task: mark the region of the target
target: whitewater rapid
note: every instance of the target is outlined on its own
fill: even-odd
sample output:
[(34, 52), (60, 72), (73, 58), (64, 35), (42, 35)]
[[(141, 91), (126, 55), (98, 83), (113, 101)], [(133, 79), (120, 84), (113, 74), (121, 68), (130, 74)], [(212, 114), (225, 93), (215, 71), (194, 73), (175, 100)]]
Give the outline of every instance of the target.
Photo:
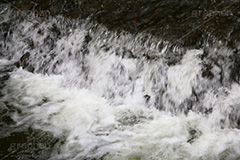
[[(56, 137), (63, 139), (62, 143), (55, 147), (48, 158), (52, 160), (61, 159), (72, 159), (76, 160), (89, 159), (120, 160), (175, 160), (180, 159), (193, 160), (206, 160), (221, 159), (234, 160), (240, 158), (240, 131), (238, 127), (240, 96), (240, 84), (228, 81), (229, 74), (230, 56), (234, 54), (232, 50), (218, 43), (218, 47), (213, 46), (209, 48), (208, 55), (203, 49), (182, 49), (177, 47), (169, 49), (169, 43), (143, 33), (136, 35), (125, 32), (117, 32), (111, 31), (100, 25), (87, 22), (71, 22), (70, 27), (65, 25), (65, 17), (51, 17), (39, 25), (38, 21), (31, 22), (24, 20), (11, 24), (12, 28), (2, 40), (1, 45), (2, 50), (0, 64), (1, 76), (8, 74), (8, 78), (3, 79), (4, 86), (1, 90), (1, 103), (6, 103), (5, 107), (14, 108), (14, 112), (6, 112), (15, 123), (9, 125), (11, 132), (27, 128), (31, 128), (52, 133)], [(214, 77), (210, 78), (202, 75), (205, 68), (205, 63), (209, 63), (210, 59), (217, 59), (218, 63), (213, 65), (210, 71)], [(14, 18), (7, 14), (2, 23), (11, 23)], [(10, 133), (1, 132), (1, 137), (8, 137)], [(222, 57), (218, 59), (216, 53)], [(10, 66), (12, 70), (5, 70)]]
[[(240, 133), (238, 129), (221, 129), (216, 123), (219, 118), (224, 115), (219, 113), (220, 106), (213, 106), (216, 108), (211, 115), (206, 115), (199, 113), (190, 112), (187, 116), (183, 114), (174, 115), (168, 112), (160, 111), (155, 108), (148, 108), (141, 103), (137, 103), (117, 105), (110, 103), (99, 95), (88, 89), (80, 89), (73, 87), (64, 87), (64, 77), (60, 75), (52, 75), (50, 76), (30, 73), (20, 68), (12, 72), (6, 86), (2, 91), (6, 100), (12, 105), (21, 111), (21, 113), (14, 113), (10, 116), (17, 122), (15, 127), (20, 126), (30, 126), (36, 129), (52, 132), (57, 137), (62, 136), (66, 137), (66, 140), (60, 149), (60, 153), (52, 155), (50, 159), (101, 159), (186, 159), (237, 159), (240, 155)], [(229, 91), (230, 95), (225, 98), (219, 105), (229, 102), (233, 103), (239, 99), (240, 86), (234, 86), (235, 88)]]

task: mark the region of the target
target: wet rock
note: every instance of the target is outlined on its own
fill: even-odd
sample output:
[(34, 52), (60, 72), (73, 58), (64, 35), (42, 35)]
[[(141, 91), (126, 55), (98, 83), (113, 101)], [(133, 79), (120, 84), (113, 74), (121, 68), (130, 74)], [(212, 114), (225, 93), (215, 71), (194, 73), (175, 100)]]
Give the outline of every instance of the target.
[(235, 82), (240, 84), (240, 68), (239, 70), (240, 66), (240, 51), (236, 50), (232, 56), (233, 57), (231, 57), (234, 63), (233, 64), (231, 67), (230, 79)]
[(0, 139), (0, 148), (1, 152), (0, 157), (2, 159), (19, 159), (20, 157), (26, 159), (41, 159), (41, 160), (49, 158), (52, 150), (55, 144), (56, 145), (59, 141), (60, 143), (59, 139), (53, 137), (53, 135), (48, 133), (49, 132), (45, 132), (38, 130), (34, 130), (30, 128), (29, 129), (23, 132), (14, 132), (10, 134), (11, 135)]
[(150, 95), (144, 95), (144, 97), (147, 103), (148, 103), (151, 97)]
[(194, 142), (197, 138), (201, 136), (202, 133), (198, 130), (197, 129), (189, 128), (188, 133), (189, 131), (189, 137), (187, 141), (189, 143), (194, 143)]

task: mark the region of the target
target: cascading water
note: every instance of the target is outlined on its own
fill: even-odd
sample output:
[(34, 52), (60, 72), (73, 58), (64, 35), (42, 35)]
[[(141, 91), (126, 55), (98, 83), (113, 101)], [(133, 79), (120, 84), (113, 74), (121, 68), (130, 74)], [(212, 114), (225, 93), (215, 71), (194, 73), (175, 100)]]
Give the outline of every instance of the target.
[(199, 49), (186, 49), (182, 47), (175, 47), (168, 42), (146, 33), (133, 34), (126, 31), (111, 31), (102, 25), (86, 20), (70, 20), (61, 16), (55, 17), (49, 16), (46, 20), (34, 15), (30, 15), (26, 18), (17, 14), (5, 4), (0, 7), (5, 8), (1, 13), (0, 52), (1, 57), (0, 64), (1, 97), (0, 101), (1, 125), (0, 135), (1, 147), (0, 158), (5, 159), (13, 158), (20, 159), (71, 159), (138, 160), (160, 160), (193, 159), (200, 160), (221, 159), (234, 160), (240, 158), (240, 84), (231, 80), (231, 73), (236, 64), (234, 57), (235, 52), (220, 41), (216, 41), (214, 45)]

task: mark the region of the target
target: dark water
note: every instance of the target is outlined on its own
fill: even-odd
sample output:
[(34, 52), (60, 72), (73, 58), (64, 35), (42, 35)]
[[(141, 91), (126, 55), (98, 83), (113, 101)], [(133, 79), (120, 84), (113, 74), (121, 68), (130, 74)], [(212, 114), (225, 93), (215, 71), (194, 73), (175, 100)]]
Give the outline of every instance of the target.
[(12, 1), (11, 3), (24, 10), (29, 10), (38, 12), (43, 11), (49, 11), (51, 15), (63, 15), (67, 17), (83, 19), (89, 18), (92, 20), (105, 25), (110, 29), (119, 30), (126, 30), (133, 33), (142, 32), (148, 32), (156, 36), (159, 36), (178, 45), (191, 46), (196, 46), (201, 47), (204, 43), (213, 41), (212, 37), (216, 37), (224, 41), (231, 47), (235, 48), (239, 35), (239, 21), (240, 16), (239, 11), (240, 2), (237, 0), (224, 1), (220, 0), (202, 0), (198, 1), (186, 0), (151, 0), (147, 1), (143, 0), (131, 1), (123, 0), (119, 1), (109, 0), (101, 0), (97, 1), (91, 0), (76, 0), (72, 1), (70, 0), (66, 1), (62, 0), (58, 1), (50, 0), (41, 0), (35, 1), (32, 4), (27, 1), (21, 0), (23, 1)]
[[(240, 159), (239, 146), (240, 110), (239, 106), (240, 60), (239, 42), (240, 32), (240, 1), (236, 0), (226, 1), (209, 0), (201, 1), (179, 0), (138, 0), (134, 1), (122, 0), (45, 0), (25, 1), (5, 0), (0, 2), (0, 56), (1, 60), (0, 73), (0, 87), (1, 91), (0, 110), (0, 159), (127, 159)], [(95, 98), (99, 105), (115, 107), (113, 112), (109, 107), (88, 111), (96, 105), (87, 100), (96, 96), (81, 90), (86, 89), (103, 98), (108, 102)], [(140, 112), (138, 107), (134, 108), (134, 103), (149, 109), (157, 115), (144, 110)], [(116, 122), (110, 119), (106, 125), (104, 119), (111, 114), (115, 116)], [(87, 106), (85, 110), (76, 109), (74, 114), (71, 107), (76, 107), (80, 105)], [(50, 113), (59, 105), (66, 105), (65, 110), (60, 107), (57, 112)], [(58, 84), (59, 78), (54, 75), (63, 76), (63, 85)], [(82, 115), (92, 115), (87, 121), (82, 120)], [(74, 90), (68, 96), (70, 87), (75, 87), (80, 93)], [(170, 136), (167, 145), (161, 140)], [(98, 113), (101, 109), (109, 115)], [(67, 119), (60, 119), (65, 115), (70, 115)], [(59, 92), (64, 96), (59, 99)]]

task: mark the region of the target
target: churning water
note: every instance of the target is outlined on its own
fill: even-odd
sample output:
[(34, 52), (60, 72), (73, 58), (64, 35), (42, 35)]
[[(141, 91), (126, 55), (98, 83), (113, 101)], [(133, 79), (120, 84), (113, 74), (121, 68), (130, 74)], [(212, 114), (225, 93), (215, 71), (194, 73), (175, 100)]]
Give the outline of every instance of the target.
[(40, 16), (30, 15), (26, 18), (18, 15), (6, 5), (1, 14), (0, 50), (1, 58), (0, 63), (1, 97), (0, 101), (1, 123), (0, 137), (1, 143), (1, 159), (8, 159), (12, 158), (21, 159), (68, 159), (81, 160), (85, 159), (124, 160), (178, 160), (182, 159), (191, 160), (235, 160), (240, 158), (240, 85), (235, 81), (231, 81), (231, 70), (235, 64), (231, 57), (236, 53), (217, 40), (214, 45), (199, 49), (187, 49), (171, 46), (169, 42), (145, 33), (132, 34), (125, 31), (111, 31), (103, 26), (87, 20), (71, 20), (61, 17), (49, 17), (43, 21)]

